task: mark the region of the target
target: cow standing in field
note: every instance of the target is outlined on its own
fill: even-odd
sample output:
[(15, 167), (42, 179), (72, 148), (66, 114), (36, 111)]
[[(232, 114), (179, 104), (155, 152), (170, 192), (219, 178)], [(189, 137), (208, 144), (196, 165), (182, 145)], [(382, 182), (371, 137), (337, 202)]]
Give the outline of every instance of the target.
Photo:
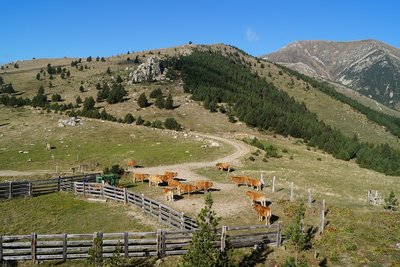
[(168, 186), (176, 188), (181, 184), (180, 182), (172, 178), (167, 180)]
[(249, 182), (248, 179), (250, 179), (246, 176), (231, 176), (230, 179), (236, 184), (237, 184), (238, 188), (241, 185), (245, 185), (247, 186)]
[(208, 192), (208, 190), (212, 188), (213, 184), (213, 182), (209, 181), (197, 181), (195, 184), (196, 187), (200, 190), (204, 190), (204, 192)]
[(261, 191), (263, 188), (265, 183), (263, 178), (260, 179), (248, 178), (248, 185), (252, 187), (254, 189), (255, 187), (257, 191)]
[(178, 176), (178, 174), (179, 173), (175, 172), (166, 171), (164, 174), (164, 176), (168, 179), (172, 179)]
[(178, 195), (180, 196), (185, 193), (189, 193), (188, 194), (190, 197), (190, 193), (194, 193), (194, 192), (198, 191), (198, 190), (197, 186), (196, 186), (189, 184), (184, 184), (180, 183), (177, 187), (178, 191)]
[(267, 198), (266, 197), (263, 193), (254, 192), (250, 191), (247, 191), (246, 194), (250, 199), (253, 206), (254, 202), (260, 202), (262, 206), (266, 207)]
[(151, 175), (153, 176), (149, 176), (148, 181), (149, 179), (149, 187), (153, 184), (157, 186), (158, 187), (160, 183), (161, 183), (165, 182), (157, 175)]
[(218, 169), (225, 171), (229, 171), (230, 167), (230, 164), (226, 163), (217, 163), (216, 166)]
[(173, 188), (163, 188), (163, 192), (165, 196), (165, 199), (168, 201), (172, 201), (170, 202), (174, 201), (174, 195)]
[(270, 219), (272, 215), (271, 209), (269, 207), (265, 207), (261, 205), (257, 204), (253, 204), (253, 208), (256, 212), (258, 214), (259, 220), (261, 223), (263, 219), (265, 216), (266, 221), (266, 225), (270, 225)]
[(149, 176), (149, 174), (146, 174), (134, 173), (133, 177), (134, 179), (134, 183), (136, 183), (136, 181), (142, 181), (143, 184), (144, 180), (148, 180)]

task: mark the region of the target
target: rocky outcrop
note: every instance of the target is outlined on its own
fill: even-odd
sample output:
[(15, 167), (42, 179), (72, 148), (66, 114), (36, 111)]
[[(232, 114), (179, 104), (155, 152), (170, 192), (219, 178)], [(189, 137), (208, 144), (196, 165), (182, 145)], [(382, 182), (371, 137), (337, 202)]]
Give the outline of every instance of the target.
[(390, 107), (396, 107), (400, 105), (400, 49), (396, 48), (375, 40), (361, 40), (363, 41), (345, 42), (313, 41), (303, 41), (291, 43), (278, 51), (274, 53), (263, 56), (264, 59), (270, 60), (294, 69), (307, 75), (326, 79), (340, 83), (364, 95)]
[(133, 82), (137, 83), (145, 81), (154, 81), (161, 80), (165, 78), (164, 72), (165, 70), (162, 64), (159, 59), (160, 58), (155, 57), (151, 57), (147, 59), (145, 63), (140, 64), (134, 71), (130, 73), (130, 77), (131, 77)]

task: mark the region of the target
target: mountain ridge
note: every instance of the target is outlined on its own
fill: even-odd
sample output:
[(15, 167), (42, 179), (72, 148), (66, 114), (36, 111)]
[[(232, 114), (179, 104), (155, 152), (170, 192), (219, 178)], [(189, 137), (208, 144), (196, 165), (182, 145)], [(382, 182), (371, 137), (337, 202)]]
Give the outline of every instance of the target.
[(345, 42), (312, 40), (310, 41), (297, 41), (289, 44), (276, 52), (262, 56), (262, 58), (278, 63), (307, 75), (321, 78), (337, 82), (390, 107), (400, 109), (400, 49), (394, 47), (379, 41), (371, 39), (364, 40)]

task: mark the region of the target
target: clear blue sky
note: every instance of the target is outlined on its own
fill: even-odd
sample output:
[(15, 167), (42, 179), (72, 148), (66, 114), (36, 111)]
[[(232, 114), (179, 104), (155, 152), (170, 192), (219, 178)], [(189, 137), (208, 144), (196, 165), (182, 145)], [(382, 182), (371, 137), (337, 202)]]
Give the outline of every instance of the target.
[(168, 47), (185, 44), (191, 41), (198, 44), (224, 43), (234, 45), (251, 54), (256, 56), (272, 52), (293, 41), (306, 40), (323, 40), (346, 41), (365, 39), (376, 39), (400, 48), (400, 16), (400, 1), (343, 0), (333, 1), (309, 0), (265, 1), (194, 1), (154, 0), (150, 1), (100, 0), (70, 0), (60, 1), (6, 0), (1, 2), (0, 63), (24, 59), (71, 56), (71, 57), (108, 56), (126, 52)]

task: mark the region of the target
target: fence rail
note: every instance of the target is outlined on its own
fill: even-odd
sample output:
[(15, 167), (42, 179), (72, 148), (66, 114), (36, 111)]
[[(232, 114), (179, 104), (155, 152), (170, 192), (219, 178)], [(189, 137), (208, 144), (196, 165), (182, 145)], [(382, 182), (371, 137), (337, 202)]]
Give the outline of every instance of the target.
[(197, 225), (194, 219), (187, 216), (182, 212), (179, 212), (163, 204), (145, 196), (143, 194), (139, 194), (129, 191), (125, 188), (120, 188), (104, 184), (98, 183), (74, 182), (74, 191), (75, 195), (81, 195), (87, 197), (92, 197), (105, 199), (109, 199), (127, 204), (130, 203), (142, 209), (146, 213), (156, 217), (159, 221), (164, 223), (173, 228), (180, 229), (197, 229)]
[[(138, 257), (155, 256), (161, 258), (170, 255), (182, 255), (186, 253), (192, 241), (192, 236), (197, 230), (158, 230), (154, 232), (101, 233), (97, 232), (89, 234), (42, 234), (16, 235), (0, 236), (0, 261), (25, 260), (61, 260), (85, 258), (89, 258), (89, 249), (93, 247), (95, 238), (101, 239), (102, 252), (103, 258), (112, 257), (117, 248), (120, 248), (120, 256), (127, 257)], [(268, 226), (260, 225), (254, 226), (232, 227), (224, 226), (217, 231), (217, 238), (214, 245), (224, 251), (226, 242), (229, 237), (231, 245), (235, 248), (250, 247), (257, 245), (262, 245), (281, 246), (281, 223), (277, 224)]]
[(95, 178), (98, 173), (94, 173), (92, 174), (88, 174), (73, 176), (60, 177), (48, 179), (40, 180), (18, 181), (9, 182), (5, 183), (0, 183), (0, 200), (10, 199), (17, 197), (36, 196), (50, 193), (60, 191), (73, 191), (74, 186), (74, 182), (94, 182)]

